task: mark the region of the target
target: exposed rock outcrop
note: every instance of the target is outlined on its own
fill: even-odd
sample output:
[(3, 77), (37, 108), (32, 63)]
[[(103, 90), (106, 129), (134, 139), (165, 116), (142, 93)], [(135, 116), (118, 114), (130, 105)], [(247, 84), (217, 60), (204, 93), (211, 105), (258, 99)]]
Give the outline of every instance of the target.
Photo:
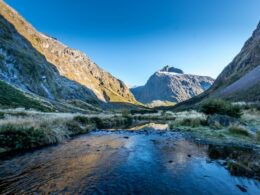
[(0, 15), (0, 24), (1, 28), (0, 33), (0, 79), (26, 92), (33, 93), (50, 100), (61, 100), (80, 99), (87, 102), (97, 102), (98, 100), (95, 94), (89, 89), (79, 84), (60, 75), (56, 67), (47, 61), (45, 57), (41, 54), (22, 36), (17, 32), (13, 25), (8, 22), (5, 18)]
[(252, 36), (248, 39), (239, 53), (228, 66), (225, 67), (225, 68), (217, 78), (211, 88), (200, 95), (175, 106), (174, 110), (181, 110), (196, 106), (197, 106), (203, 101), (208, 98), (220, 98), (229, 100), (233, 101), (260, 102), (260, 22), (256, 29), (253, 33)]
[(25, 90), (28, 90), (41, 96), (53, 99), (72, 99), (77, 98), (81, 100), (92, 99), (105, 102), (119, 102), (136, 103), (136, 100), (124, 83), (99, 67), (82, 52), (70, 48), (61, 43), (55, 38), (50, 37), (38, 32), (24, 19), (15, 11), (2, 1), (0, 1), (1, 28), (0, 31), (0, 58), (1, 78)]
[(133, 88), (131, 90), (135, 96), (137, 100), (143, 103), (150, 103), (156, 100), (173, 102), (177, 103), (188, 99), (201, 93), (206, 90), (211, 86), (215, 79), (206, 76), (202, 76), (186, 74), (181, 70), (170, 66), (165, 66), (164, 68), (158, 71), (152, 75), (144, 86)]

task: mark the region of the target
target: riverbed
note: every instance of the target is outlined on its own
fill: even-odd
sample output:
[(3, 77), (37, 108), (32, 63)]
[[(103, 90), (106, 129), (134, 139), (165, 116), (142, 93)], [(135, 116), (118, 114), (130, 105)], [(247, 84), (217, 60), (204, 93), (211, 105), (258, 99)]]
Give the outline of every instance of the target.
[(86, 135), (81, 136), (56, 146), (52, 146), (38, 150), (15, 156), (11, 158), (0, 160), (0, 194), (230, 194), (260, 194), (260, 183), (258, 180), (244, 176), (234, 176), (226, 167), (225, 160), (213, 158), (210, 154), (210, 146), (206, 144), (200, 144), (188, 139), (180, 133), (160, 129), (153, 126), (152, 129), (143, 131), (142, 128), (133, 130), (112, 130), (114, 131), (100, 130), (94, 131)]

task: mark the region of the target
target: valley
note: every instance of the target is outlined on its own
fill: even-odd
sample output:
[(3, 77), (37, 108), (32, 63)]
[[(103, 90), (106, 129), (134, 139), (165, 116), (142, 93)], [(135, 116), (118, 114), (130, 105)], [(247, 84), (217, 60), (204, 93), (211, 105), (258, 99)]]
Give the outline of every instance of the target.
[[(177, 66), (166, 65), (154, 72), (145, 83), (131, 88), (95, 62), (83, 52), (69, 47), (56, 38), (40, 32), (8, 4), (0, 0), (0, 194), (244, 194), (259, 194), (260, 188), (260, 23), (237, 55), (215, 79), (208, 76), (187, 73)], [(129, 76), (135, 78), (135, 72), (143, 71), (138, 69)], [(124, 61), (133, 62), (130, 56)]]

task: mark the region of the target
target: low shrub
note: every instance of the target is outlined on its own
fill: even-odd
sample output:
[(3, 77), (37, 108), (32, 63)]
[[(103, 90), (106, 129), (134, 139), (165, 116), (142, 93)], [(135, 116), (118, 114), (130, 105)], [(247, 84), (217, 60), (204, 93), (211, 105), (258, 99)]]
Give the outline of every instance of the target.
[(260, 111), (260, 102), (254, 102), (252, 103), (247, 103), (241, 106), (243, 108), (241, 109), (248, 110), (255, 110)]
[(88, 131), (86, 127), (85, 128), (81, 127), (79, 123), (76, 121), (72, 121), (74, 120), (67, 122), (66, 125), (68, 129), (71, 133), (71, 135), (77, 135), (85, 133)]
[(75, 116), (73, 119), (73, 120), (85, 125), (92, 123), (91, 119), (88, 118), (88, 117), (77, 115), (79, 116)]
[(132, 124), (132, 119), (129, 117), (121, 117), (105, 118), (102, 119), (97, 117), (93, 117), (91, 118), (90, 119), (92, 124), (93, 124), (99, 129), (103, 129), (124, 127)]
[(228, 129), (230, 133), (235, 134), (246, 136), (249, 136), (250, 135), (248, 130), (244, 127), (239, 125), (235, 125), (237, 126), (230, 126)]
[(256, 133), (256, 137), (257, 141), (260, 141), (260, 130), (257, 130)]
[(254, 109), (258, 111), (260, 111), (260, 102), (257, 102), (255, 103), (250, 104), (249, 108), (250, 106), (250, 109)]
[(5, 113), (1, 112), (0, 113), (0, 119), (4, 119), (5, 115)]
[(42, 130), (43, 129), (37, 129), (33, 127), (13, 126), (15, 125), (8, 124), (0, 127), (0, 147), (6, 148), (17, 149), (21, 149), (32, 148), (42, 146), (46, 144), (49, 144), (49, 138), (48, 140), (49, 134), (50, 132)]
[(209, 100), (204, 102), (201, 106), (200, 110), (204, 113), (208, 115), (217, 114), (226, 115), (237, 118), (241, 117), (242, 113), (241, 109), (239, 105), (233, 105), (229, 102), (223, 100), (217, 99), (211, 99)]
[(105, 128), (109, 127), (108, 126), (106, 122), (105, 123), (105, 119), (103, 120), (97, 117), (94, 117), (90, 118), (91, 122), (95, 124), (96, 128), (100, 129)]
[(159, 112), (155, 109), (143, 109), (141, 110), (130, 110), (130, 114), (134, 115), (135, 114), (155, 114)]
[(176, 121), (176, 124), (179, 126), (187, 126), (194, 127), (198, 127), (205, 124), (205, 121), (199, 118), (183, 118), (185, 119), (180, 119)]

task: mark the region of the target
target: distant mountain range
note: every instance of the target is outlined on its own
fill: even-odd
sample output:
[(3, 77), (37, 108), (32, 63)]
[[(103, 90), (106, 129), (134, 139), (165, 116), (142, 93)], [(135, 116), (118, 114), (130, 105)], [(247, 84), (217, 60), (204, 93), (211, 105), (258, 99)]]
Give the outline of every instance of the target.
[(113, 102), (123, 102), (133, 104), (138, 103), (126, 85), (121, 81), (102, 69), (92, 61), (83, 53), (77, 50), (72, 49), (61, 43), (56, 39), (45, 35), (36, 31), (29, 23), (10, 7), (0, 0), (0, 79), (10, 84), (23, 91), (35, 94), (51, 101), (61, 101), (65, 102), (77, 100), (89, 103), (101, 104)]
[(137, 100), (143, 103), (148, 104), (152, 104), (157, 102), (157, 105), (164, 102), (169, 106), (169, 102), (178, 103), (191, 98), (201, 93), (209, 88), (215, 80), (207, 76), (200, 76), (196, 75), (186, 74), (180, 69), (173, 67), (169, 66), (165, 66), (160, 70), (156, 72), (148, 79), (147, 83), (143, 86), (132, 88), (131, 90)]

